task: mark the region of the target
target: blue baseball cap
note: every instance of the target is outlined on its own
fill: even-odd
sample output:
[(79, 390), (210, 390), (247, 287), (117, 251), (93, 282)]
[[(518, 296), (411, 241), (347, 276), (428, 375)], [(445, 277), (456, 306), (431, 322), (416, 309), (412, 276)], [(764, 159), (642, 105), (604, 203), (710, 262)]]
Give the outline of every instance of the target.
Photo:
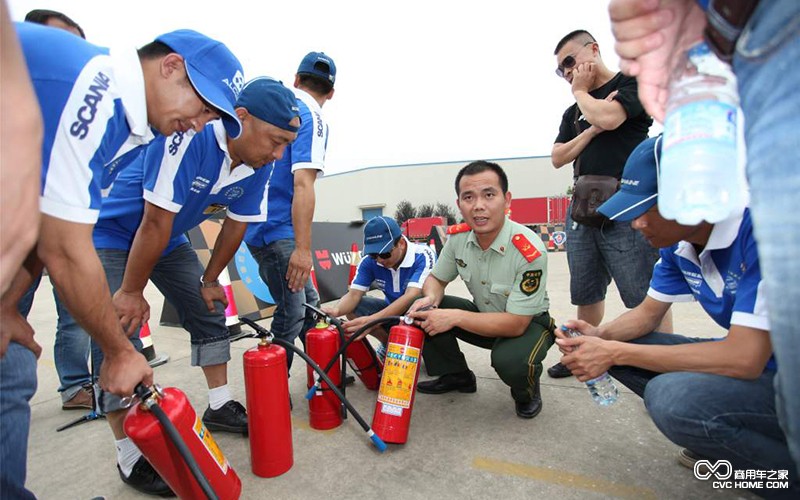
[(631, 221), (641, 216), (657, 203), (658, 191), (659, 159), (661, 152), (661, 135), (653, 138), (648, 138), (637, 146), (629, 156), (625, 165), (619, 191), (610, 198), (597, 209), (601, 213), (613, 221)]
[(384, 216), (381, 216), (370, 219), (364, 227), (364, 254), (377, 254), (389, 252), (393, 248), (395, 240), (401, 236), (402, 232), (398, 224), (394, 219)]
[(298, 67), (297, 74), (310, 74), (325, 79), (334, 85), (336, 74), (336, 67), (334, 61), (328, 56), (322, 52), (309, 52), (303, 59)]
[(257, 118), (281, 129), (296, 133), (300, 127), (289, 124), (295, 117), (299, 117), (299, 108), (294, 94), (279, 81), (270, 77), (263, 76), (251, 80), (245, 84), (236, 102), (236, 107), (242, 107)]
[(192, 30), (183, 29), (161, 35), (155, 40), (165, 44), (184, 58), (187, 75), (193, 87), (204, 100), (220, 111), (220, 115), (228, 135), (236, 139), (241, 133), (241, 124), (234, 110), (234, 105), (244, 83), (243, 69), (239, 61), (223, 43)]

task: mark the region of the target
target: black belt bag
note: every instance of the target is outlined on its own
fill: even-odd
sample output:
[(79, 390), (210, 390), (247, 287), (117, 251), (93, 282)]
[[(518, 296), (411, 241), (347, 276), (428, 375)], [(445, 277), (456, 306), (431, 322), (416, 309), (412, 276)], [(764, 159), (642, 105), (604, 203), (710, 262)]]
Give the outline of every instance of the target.
[(620, 183), (618, 179), (612, 176), (596, 175), (582, 175), (577, 178), (574, 187), (571, 207), (571, 216), (573, 221), (584, 225), (595, 227), (600, 227), (609, 219), (596, 210), (618, 190)]
[(734, 53), (737, 40), (760, 0), (710, 0), (707, 12), (708, 22), (704, 32), (705, 38), (711, 48), (720, 59), (730, 62)]

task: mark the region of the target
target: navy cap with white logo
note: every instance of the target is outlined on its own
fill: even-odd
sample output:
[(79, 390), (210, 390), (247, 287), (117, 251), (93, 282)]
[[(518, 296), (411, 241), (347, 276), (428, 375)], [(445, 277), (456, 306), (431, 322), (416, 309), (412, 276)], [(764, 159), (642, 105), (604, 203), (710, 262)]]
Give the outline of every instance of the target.
[(295, 117), (299, 117), (299, 109), (295, 95), (279, 81), (269, 77), (258, 77), (246, 83), (235, 105), (244, 108), (251, 114), (257, 118), (281, 129), (296, 133), (300, 127), (289, 124)]
[(364, 254), (376, 254), (385, 253), (391, 251), (394, 245), (394, 241), (401, 236), (402, 232), (398, 224), (394, 219), (384, 216), (371, 218), (364, 227)]
[(193, 30), (183, 29), (161, 35), (155, 40), (166, 45), (183, 57), (188, 77), (193, 87), (202, 98), (218, 110), (228, 135), (236, 139), (241, 133), (241, 124), (234, 110), (234, 105), (244, 83), (244, 76), (241, 64), (231, 51), (222, 43)]
[(333, 84), (335, 83), (336, 73), (336, 67), (332, 58), (322, 52), (309, 52), (303, 59), (298, 67), (297, 74), (308, 74), (317, 76), (326, 80)]
[(658, 191), (659, 159), (661, 152), (661, 135), (653, 138), (648, 138), (637, 146), (629, 156), (625, 165), (619, 191), (599, 207), (598, 211), (612, 220), (619, 221), (631, 221), (641, 216), (657, 203)]

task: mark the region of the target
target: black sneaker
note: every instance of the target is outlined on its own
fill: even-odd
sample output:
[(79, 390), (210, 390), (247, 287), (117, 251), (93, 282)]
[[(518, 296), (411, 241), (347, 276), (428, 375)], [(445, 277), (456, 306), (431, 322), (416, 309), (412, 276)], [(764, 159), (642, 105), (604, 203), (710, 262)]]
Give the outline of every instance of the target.
[(209, 407), (205, 410), (202, 420), (206, 427), (213, 431), (218, 431), (236, 433), (248, 435), (248, 423), (246, 410), (238, 401), (230, 400), (217, 410), (213, 410)]
[[(696, 453), (688, 449), (684, 448), (678, 452), (678, 462), (683, 466), (694, 471), (695, 463), (700, 460), (704, 460), (709, 461), (709, 458)], [(705, 464), (701, 464), (697, 471), (703, 473), (710, 473), (709, 468)]]
[(564, 378), (572, 376), (571, 371), (563, 364), (559, 362), (551, 367), (547, 371), (548, 375), (552, 378)]
[(145, 458), (142, 455), (134, 465), (130, 475), (126, 477), (123, 473), (118, 464), (117, 465), (120, 477), (124, 483), (143, 493), (155, 496), (168, 497), (175, 497), (176, 495)]

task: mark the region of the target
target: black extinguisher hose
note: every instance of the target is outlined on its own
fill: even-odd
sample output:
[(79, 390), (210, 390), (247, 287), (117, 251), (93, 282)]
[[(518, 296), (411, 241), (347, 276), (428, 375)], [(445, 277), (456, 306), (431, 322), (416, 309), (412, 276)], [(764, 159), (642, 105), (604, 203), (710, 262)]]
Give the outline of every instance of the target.
[(218, 497), (207, 480), (181, 436), (162, 408), (158, 404), (152, 396), (152, 392), (140, 383), (136, 388), (136, 393), (140, 398), (147, 408), (157, 419), (185, 462), (193, 476), (204, 493), (209, 500), (218, 500)]
[(260, 335), (268, 338), (272, 337), (269, 341), (287, 349), (291, 349), (295, 353), (301, 357), (312, 369), (314, 369), (334, 393), (353, 415), (358, 423), (366, 433), (378, 450), (382, 452), (386, 450), (386, 445), (364, 420), (352, 405), (345, 397), (339, 389), (317, 363), (312, 359), (301, 349), (296, 346), (292, 343), (280, 338), (276, 337), (263, 327), (251, 320), (241, 316), (239, 320), (255, 329)]
[[(351, 335), (342, 345), (325, 368), (323, 369), (327, 374), (339, 358), (354, 341), (365, 331), (375, 326), (395, 321), (400, 321), (404, 318), (400, 316), (386, 316), (388, 317), (381, 318), (368, 322)], [(310, 400), (318, 389), (320, 385), (318, 381), (317, 383), (311, 387), (306, 395), (306, 399)], [(341, 324), (339, 321), (333, 323), (337, 329), (342, 329)]]

